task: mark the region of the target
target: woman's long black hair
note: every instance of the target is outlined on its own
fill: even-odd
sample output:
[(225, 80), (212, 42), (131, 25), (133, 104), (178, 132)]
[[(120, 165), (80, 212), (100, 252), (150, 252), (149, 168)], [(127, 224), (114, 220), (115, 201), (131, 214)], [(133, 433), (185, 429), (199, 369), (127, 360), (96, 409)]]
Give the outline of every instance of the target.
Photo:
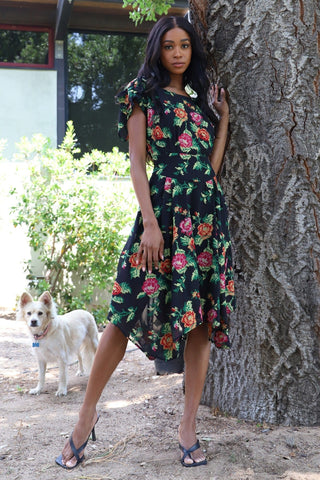
[(145, 60), (138, 73), (138, 77), (143, 77), (146, 82), (146, 93), (153, 95), (157, 87), (163, 88), (169, 85), (170, 81), (170, 77), (169, 73), (162, 65), (160, 60), (161, 50), (161, 41), (164, 34), (173, 28), (178, 27), (186, 31), (190, 37), (192, 49), (192, 55), (190, 64), (184, 74), (183, 78), (184, 86), (189, 85), (197, 94), (197, 102), (206, 115), (216, 124), (217, 118), (214, 113), (209, 107), (208, 102), (208, 91), (210, 83), (206, 73), (206, 58), (200, 40), (193, 27), (187, 19), (183, 17), (167, 16), (160, 19), (153, 27), (148, 37)]

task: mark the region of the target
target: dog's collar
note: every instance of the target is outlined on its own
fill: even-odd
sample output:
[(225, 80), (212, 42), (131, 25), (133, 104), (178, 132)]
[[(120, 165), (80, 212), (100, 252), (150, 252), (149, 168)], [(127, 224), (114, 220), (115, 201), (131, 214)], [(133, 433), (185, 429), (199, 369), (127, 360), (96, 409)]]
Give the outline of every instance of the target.
[(39, 334), (41, 335), (35, 334), (33, 336), (36, 341), (37, 341), (44, 338), (47, 334), (51, 325), (51, 321), (47, 326), (43, 333)]

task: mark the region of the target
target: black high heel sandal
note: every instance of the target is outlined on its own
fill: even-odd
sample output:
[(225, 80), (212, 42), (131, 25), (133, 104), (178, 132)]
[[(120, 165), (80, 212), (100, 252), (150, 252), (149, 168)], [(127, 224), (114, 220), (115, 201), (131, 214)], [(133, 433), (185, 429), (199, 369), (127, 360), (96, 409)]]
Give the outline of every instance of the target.
[(77, 450), (76, 448), (73, 441), (72, 434), (69, 441), (69, 443), (71, 448), (74, 456), (77, 460), (75, 465), (71, 467), (69, 467), (63, 463), (62, 458), (62, 454), (59, 455), (55, 460), (56, 463), (63, 468), (66, 469), (70, 470), (75, 468), (81, 463), (82, 463), (85, 457), (84, 454), (80, 457), (80, 452), (84, 451), (91, 436), (91, 440), (95, 442), (96, 441), (95, 426), (99, 419), (99, 414), (97, 418), (97, 419), (86, 441)]

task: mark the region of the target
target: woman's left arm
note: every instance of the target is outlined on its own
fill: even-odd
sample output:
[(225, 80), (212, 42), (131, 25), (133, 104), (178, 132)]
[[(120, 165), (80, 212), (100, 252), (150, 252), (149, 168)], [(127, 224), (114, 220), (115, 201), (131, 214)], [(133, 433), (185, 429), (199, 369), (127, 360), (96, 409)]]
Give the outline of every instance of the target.
[(228, 133), (229, 119), (229, 108), (228, 103), (226, 99), (226, 94), (224, 89), (222, 88), (220, 92), (220, 100), (218, 100), (219, 90), (217, 84), (212, 88), (213, 98), (213, 104), (217, 111), (220, 117), (218, 127), (215, 138), (212, 152), (210, 156), (210, 162), (215, 173), (218, 174), (221, 166), (224, 155)]

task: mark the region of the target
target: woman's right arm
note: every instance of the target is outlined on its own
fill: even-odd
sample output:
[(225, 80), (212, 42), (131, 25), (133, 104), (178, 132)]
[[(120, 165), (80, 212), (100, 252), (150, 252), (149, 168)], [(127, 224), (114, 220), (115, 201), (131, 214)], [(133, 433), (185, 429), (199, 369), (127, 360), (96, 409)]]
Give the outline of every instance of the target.
[(144, 271), (147, 269), (151, 274), (153, 264), (156, 269), (158, 268), (159, 259), (163, 259), (163, 251), (164, 243), (162, 234), (155, 216), (151, 201), (149, 184), (146, 172), (146, 119), (145, 115), (139, 106), (135, 105), (127, 124), (129, 140), (130, 172), (135, 192), (141, 211), (143, 222), (144, 231), (141, 237), (141, 241), (138, 253), (138, 260), (141, 264)]

